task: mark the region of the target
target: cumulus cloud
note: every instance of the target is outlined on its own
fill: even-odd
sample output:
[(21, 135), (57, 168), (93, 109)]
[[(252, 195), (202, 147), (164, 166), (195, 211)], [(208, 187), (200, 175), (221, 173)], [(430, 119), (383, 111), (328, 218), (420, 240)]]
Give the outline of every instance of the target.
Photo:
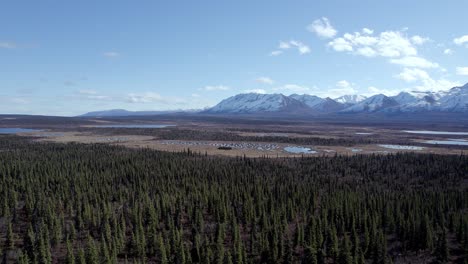
[(461, 83), (456, 81), (452, 81), (445, 79), (439, 79), (437, 80), (432, 78), (428, 78), (421, 81), (421, 84), (414, 87), (412, 90), (423, 91), (435, 91), (433, 92), (448, 90), (452, 88), (457, 86), (461, 86)]
[(201, 90), (210, 91), (225, 91), (230, 90), (230, 87), (223, 85), (217, 85), (213, 86), (206, 86)]
[(363, 95), (369, 97), (378, 94), (383, 94), (387, 96), (392, 96), (396, 95), (400, 92), (399, 90), (387, 89), (380, 88), (373, 86), (369, 86), (367, 90), (367, 92), (363, 93)]
[(274, 84), (274, 80), (270, 79), (272, 78), (266, 77), (260, 77), (255, 80), (255, 81), (259, 83), (266, 84), (270, 84), (268, 85)]
[[(409, 39), (400, 31), (388, 31), (382, 32), (378, 35), (372, 35), (369, 30), (365, 33), (356, 32), (352, 33), (346, 33), (341, 37), (336, 38), (329, 42), (328, 46), (339, 52), (353, 52), (356, 54), (369, 57), (379, 56), (386, 57), (392, 57), (413, 56), (417, 55), (417, 50), (414, 43)], [(417, 38), (421, 42), (422, 37)]]
[(367, 35), (373, 34), (374, 31), (368, 28), (363, 28), (362, 31), (364, 34), (369, 34)]
[(405, 57), (397, 59), (391, 59), (390, 61), (391, 63), (401, 65), (407, 67), (427, 68), (438, 68), (439, 66), (438, 64), (430, 61), (424, 58), (415, 56), (407, 56), (409, 57)]
[(418, 35), (414, 35), (416, 36), (411, 37), (411, 42), (415, 44), (416, 45), (421, 45), (429, 41), (430, 39), (426, 37), (422, 37)]
[(461, 83), (448, 80), (443, 78), (441, 79), (435, 79), (431, 77), (429, 73), (421, 69), (413, 68), (406, 68), (400, 73), (394, 77), (405, 81), (409, 83), (418, 83), (414, 86), (410, 87), (404, 90), (409, 91), (436, 91), (447, 90), (453, 87), (461, 85), (459, 84)]
[(138, 94), (133, 94), (135, 93), (128, 94), (127, 98), (127, 102), (132, 103), (151, 103), (164, 101), (161, 95), (157, 93), (151, 92), (146, 92), (148, 93)]
[(332, 88), (327, 91), (327, 95), (333, 98), (339, 97), (340, 96), (353, 94), (357, 94), (358, 92), (354, 85), (348, 81), (346, 80), (341, 80), (336, 83), (334, 88)]
[(337, 87), (342, 88), (347, 88), (351, 87), (351, 85), (348, 81), (344, 80), (340, 80), (342, 81), (338, 81), (336, 84)]
[(327, 17), (323, 17), (320, 19), (318, 19), (314, 21), (307, 28), (309, 31), (314, 33), (318, 36), (322, 38), (330, 38), (334, 37), (337, 33), (337, 30), (331, 25)]
[(468, 43), (468, 35), (465, 35), (458, 38), (456, 38), (452, 41), (457, 45), (462, 45), (466, 43)]
[(426, 71), (416, 68), (404, 68), (403, 72), (395, 76), (397, 78), (403, 80), (407, 82), (414, 82), (416, 81), (430, 78), (428, 73)]
[(293, 49), (297, 49), (297, 50), (301, 55), (304, 54), (310, 53), (311, 50), (310, 49), (307, 45), (299, 41), (295, 40), (291, 40), (287, 42), (281, 41), (278, 46), (278, 49), (271, 52), (270, 55), (271, 56), (277, 56), (281, 54), (286, 50)]
[(109, 52), (104, 52), (103, 55), (104, 56), (108, 58), (112, 58), (119, 57), (120, 55), (120, 53), (113, 51), (107, 51)]
[(457, 67), (456, 69), (456, 73), (457, 75), (468, 76), (468, 67)]
[(447, 48), (448, 49), (445, 49), (443, 53), (447, 55), (449, 55), (453, 54), (453, 51), (451, 49)]

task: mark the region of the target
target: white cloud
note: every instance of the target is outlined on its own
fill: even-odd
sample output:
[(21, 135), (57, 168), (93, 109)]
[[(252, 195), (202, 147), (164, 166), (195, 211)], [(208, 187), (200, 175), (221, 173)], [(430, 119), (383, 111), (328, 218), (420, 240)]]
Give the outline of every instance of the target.
[(374, 86), (371, 86), (367, 88), (368, 92), (364, 93), (363, 94), (363, 95), (369, 97), (378, 94), (383, 94), (387, 96), (392, 96), (396, 95), (400, 92), (399, 90), (395, 90), (378, 88)]
[(266, 90), (262, 89), (252, 89), (248, 90), (245, 90), (242, 92), (247, 93), (254, 93), (261, 94), (265, 94), (267, 93)]
[(200, 96), (200, 95), (195, 93), (194, 92), (191, 96), (195, 98), (201, 97)]
[(346, 80), (339, 80), (335, 85), (335, 86), (325, 90), (322, 92), (317, 93), (318, 96), (325, 97), (336, 98), (345, 95), (349, 95), (358, 94), (358, 92), (354, 84), (351, 83)]
[(416, 35), (412, 37), (411, 36), (411, 41), (416, 45), (421, 45), (425, 43), (430, 40), (429, 38), (418, 36), (420, 35)]
[(270, 84), (268, 85), (274, 84), (274, 80), (270, 79), (272, 78), (266, 77), (260, 77), (258, 78), (254, 81), (264, 84)]
[(117, 99), (113, 97), (108, 95), (102, 95), (97, 92), (97, 91), (89, 89), (83, 89), (75, 92), (76, 93), (72, 95), (72, 99), (82, 100), (86, 100), (105, 101), (111, 101)]
[(332, 47), (335, 51), (341, 52), (346, 51), (353, 51), (353, 47), (352, 44), (343, 38), (337, 38), (327, 44)]
[(292, 46), (287, 42), (285, 42), (281, 41), (278, 47), (280, 49), (288, 49)]
[(315, 20), (312, 24), (310, 24), (307, 28), (309, 31), (314, 33), (318, 36), (322, 38), (330, 38), (334, 37), (337, 33), (337, 31), (330, 23), (328, 19), (329, 18), (324, 17), (323, 18)]
[(310, 53), (310, 48), (308, 46), (301, 42), (292, 40), (291, 42), (290, 40), (290, 44), (296, 47), (297, 47), (298, 51), (299, 51), (301, 55), (302, 54)]
[(417, 55), (417, 49), (410, 39), (408, 39), (401, 31), (385, 31), (375, 36), (366, 33), (362, 34), (358, 32), (352, 33), (345, 33), (342, 37), (336, 38), (329, 42), (328, 46), (332, 47), (335, 51), (344, 52), (352, 52), (356, 50), (355, 54), (370, 57), (379, 56), (386, 57), (390, 57), (413, 56)]
[(286, 84), (279, 87), (274, 88), (273, 90), (278, 91), (285, 91), (297, 93), (305, 93), (310, 91), (314, 89), (308, 88), (310, 87), (294, 84)]
[(225, 91), (230, 90), (230, 87), (222, 85), (218, 85), (214, 86), (206, 86), (201, 90), (210, 91)]
[(127, 102), (132, 103), (149, 103), (160, 102), (164, 101), (162, 97), (162, 96), (157, 93), (151, 92), (146, 92), (148, 93), (138, 94), (133, 94), (135, 93), (128, 94), (127, 98)]
[(401, 65), (407, 67), (427, 68), (439, 68), (439, 65), (424, 58), (415, 56), (407, 56), (409, 57), (405, 57), (397, 59), (391, 59), (390, 61), (391, 63)]
[(361, 55), (367, 57), (373, 57), (377, 56), (377, 53), (373, 48), (369, 47), (361, 47), (363, 48), (359, 48), (356, 52), (356, 54)]
[(17, 48), (17, 45), (15, 43), (9, 42), (4, 42), (0, 41), (0, 48), (9, 49), (13, 49)]
[(284, 50), (287, 50), (292, 48), (296, 48), (300, 54), (305, 54), (310, 53), (310, 48), (305, 44), (299, 41), (293, 40), (291, 40), (287, 42), (281, 41), (278, 46), (278, 49), (271, 52), (270, 55), (271, 56), (277, 56), (283, 53)]
[(403, 80), (407, 82), (413, 82), (430, 78), (428, 73), (426, 71), (416, 68), (404, 68), (403, 72), (395, 76), (397, 78)]
[(447, 55), (449, 55), (453, 54), (453, 51), (451, 49), (447, 48), (448, 49), (445, 49), (443, 53)]
[(432, 91), (434, 92), (443, 90), (447, 90), (453, 87), (461, 85), (460, 83), (444, 79), (433, 79), (426, 71), (419, 69), (414, 68), (412, 69), (405, 68), (402, 73), (395, 76), (395, 78), (401, 79), (407, 82), (417, 82), (417, 86), (409, 87), (404, 91)]
[(283, 51), (277, 50), (273, 51), (268, 55), (273, 56), (277, 56), (283, 53)]
[(468, 43), (468, 35), (465, 35), (458, 38), (456, 38), (452, 41), (457, 45), (463, 45), (464, 43)]
[(347, 88), (351, 87), (351, 85), (348, 81), (344, 80), (340, 80), (342, 81), (338, 81), (336, 84), (337, 87), (342, 88)]
[(456, 74), (459, 75), (468, 76), (468, 67), (457, 67), (456, 70)]
[(373, 34), (374, 31), (368, 28), (363, 28), (362, 31), (364, 34), (368, 34), (369, 35)]
[(444, 90), (448, 90), (454, 87), (459, 86), (462, 84), (460, 82), (456, 82), (444, 79), (434, 80), (436, 79), (429, 78), (427, 79), (422, 80), (422, 84), (414, 87), (412, 90), (423, 91), (433, 91), (435, 92)]
[(110, 58), (113, 58), (121, 56), (120, 55), (120, 53), (113, 51), (107, 51), (109, 52), (105, 52), (104, 51), (103, 56)]

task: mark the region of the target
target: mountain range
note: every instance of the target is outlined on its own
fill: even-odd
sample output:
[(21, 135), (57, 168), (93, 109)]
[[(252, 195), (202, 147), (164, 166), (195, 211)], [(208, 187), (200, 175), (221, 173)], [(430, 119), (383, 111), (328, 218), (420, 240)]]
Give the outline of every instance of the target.
[(433, 92), (424, 92), (418, 91), (406, 92), (402, 92), (395, 96), (387, 96), (383, 94), (379, 94), (368, 97), (360, 95), (347, 95), (332, 99), (331, 97), (322, 98), (314, 95), (302, 94), (293, 94), (288, 96), (281, 94), (261, 94), (253, 93), (239, 94), (225, 99), (213, 107), (204, 110), (170, 111), (141, 111), (133, 112), (120, 109), (104, 111), (92, 112), (82, 115), (87, 117), (124, 116), (135, 116), (180, 113), (193, 113), (219, 115), (223, 114), (236, 115), (263, 114), (300, 115), (350, 114), (369, 113), (390, 113), (394, 114), (403, 113), (417, 113), (434, 112), (457, 113), (468, 113), (468, 83), (460, 87), (454, 87), (447, 91)]
[(344, 114), (359, 113), (395, 113), (428, 112), (449, 112), (468, 113), (468, 83), (460, 87), (455, 87), (447, 91), (433, 92), (422, 92), (418, 91), (408, 92), (402, 92), (395, 96), (387, 96), (383, 94), (379, 94), (367, 97), (360, 95), (347, 95), (333, 99), (328, 97), (324, 98), (313, 95), (309, 95), (305, 94), (301, 95), (295, 94), (288, 96), (280, 94), (240, 94), (228, 98), (222, 101), (215, 106), (202, 112), (212, 114), (250, 114), (273, 113), (300, 113), (319, 114), (340, 113)]

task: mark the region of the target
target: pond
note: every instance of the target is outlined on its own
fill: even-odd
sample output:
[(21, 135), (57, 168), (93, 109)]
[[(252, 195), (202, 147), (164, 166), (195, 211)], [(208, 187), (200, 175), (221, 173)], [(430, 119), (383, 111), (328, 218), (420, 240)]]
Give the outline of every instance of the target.
[(94, 126), (92, 127), (101, 128), (162, 128), (171, 127), (175, 125), (159, 124), (113, 124), (111, 125), (102, 125)]
[(297, 154), (314, 154), (318, 152), (316, 151), (315, 151), (310, 148), (306, 147), (289, 146), (284, 148), (284, 150), (287, 152)]
[(429, 140), (423, 142), (427, 144), (440, 145), (455, 145), (464, 146), (468, 146), (468, 141), (464, 140)]
[(442, 131), (438, 131), (420, 130), (406, 130), (402, 132), (404, 132), (414, 134), (418, 134), (435, 135), (468, 135), (468, 132), (458, 132)]
[(35, 129), (17, 128), (0, 128), (0, 134), (10, 134), (23, 133), (34, 132), (43, 131), (41, 130)]

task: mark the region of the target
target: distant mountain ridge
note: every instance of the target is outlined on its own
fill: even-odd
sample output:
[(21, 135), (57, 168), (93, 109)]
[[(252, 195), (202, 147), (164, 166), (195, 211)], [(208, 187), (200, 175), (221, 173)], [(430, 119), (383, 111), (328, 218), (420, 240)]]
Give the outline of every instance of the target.
[(249, 93), (232, 96), (223, 100), (213, 107), (201, 110), (149, 111), (139, 111), (135, 112), (119, 109), (86, 113), (81, 117), (106, 117), (129, 116), (144, 116), (179, 113), (183, 113), (219, 115), (225, 114), (230, 115), (274, 114), (281, 115), (300, 115), (304, 116), (311, 115), (339, 114), (382, 113), (398, 114), (399, 113), (421, 113), (430, 112), (453, 113), (468, 113), (468, 83), (463, 86), (451, 88), (450, 90), (437, 92), (423, 91), (402, 92), (395, 96), (387, 96), (383, 94), (378, 94), (367, 98), (361, 95), (346, 95), (336, 98), (322, 98), (318, 96), (305, 94), (293, 94), (289, 96), (281, 94), (265, 94)]
[(194, 112), (198, 112), (201, 110), (184, 110), (162, 111), (130, 111), (123, 109), (110, 109), (112, 110), (95, 111), (86, 113), (82, 115), (79, 116), (82, 117), (116, 117), (137, 116), (142, 116), (161, 115), (165, 114), (182, 113)]
[(236, 95), (223, 100), (215, 106), (204, 111), (201, 113), (214, 114), (232, 114), (291, 113), (323, 114), (336, 113), (346, 114), (355, 113), (394, 113), (447, 112), (468, 113), (468, 83), (460, 87), (454, 87), (447, 91), (435, 92), (422, 92), (418, 91), (410, 92), (402, 92), (395, 96), (387, 96), (383, 94), (378, 94), (367, 98), (361, 95), (346, 95), (333, 99), (304, 94), (303, 95), (295, 94), (288, 96), (280, 94), (256, 94), (252, 93)]

